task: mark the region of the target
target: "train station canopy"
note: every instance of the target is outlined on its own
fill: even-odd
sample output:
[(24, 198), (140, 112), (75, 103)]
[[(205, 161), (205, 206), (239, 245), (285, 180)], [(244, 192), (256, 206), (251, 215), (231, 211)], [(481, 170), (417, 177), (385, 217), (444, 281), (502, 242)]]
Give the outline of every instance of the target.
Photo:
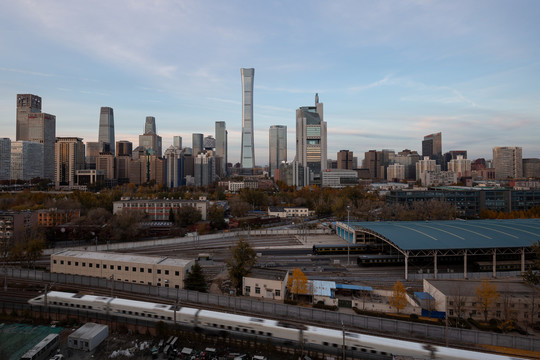
[(511, 219), (509, 220), (462, 220), (440, 221), (410, 221), (388, 222), (354, 222), (346, 223), (356, 231), (367, 232), (384, 239), (398, 248), (404, 251), (431, 250), (484, 249), (505, 248), (522, 248), (529, 247), (540, 241), (540, 219)]

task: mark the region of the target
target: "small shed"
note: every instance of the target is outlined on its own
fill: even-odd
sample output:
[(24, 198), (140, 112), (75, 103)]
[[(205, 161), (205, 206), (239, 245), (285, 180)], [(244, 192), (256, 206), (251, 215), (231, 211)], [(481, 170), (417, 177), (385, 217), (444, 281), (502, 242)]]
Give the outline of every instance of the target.
[(101, 342), (107, 338), (108, 334), (108, 326), (94, 323), (87, 323), (68, 336), (68, 347), (75, 349), (78, 349), (86, 351), (91, 351), (95, 349)]

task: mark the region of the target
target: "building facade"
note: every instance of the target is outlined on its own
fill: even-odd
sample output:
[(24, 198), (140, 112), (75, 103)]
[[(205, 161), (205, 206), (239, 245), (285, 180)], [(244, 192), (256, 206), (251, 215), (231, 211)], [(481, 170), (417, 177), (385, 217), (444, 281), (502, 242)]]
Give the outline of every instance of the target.
[(149, 155), (154, 155), (158, 157), (162, 157), (162, 140), (161, 136), (157, 135), (155, 117), (147, 116), (145, 123), (145, 132), (143, 135), (139, 135), (139, 146), (144, 148)]
[(353, 152), (348, 150), (340, 150), (337, 154), (337, 169), (353, 170)]
[(274, 177), (276, 169), (279, 169), (280, 164), (287, 161), (287, 127), (283, 125), (271, 125), (269, 131), (269, 167), (270, 177)]
[(166, 186), (170, 188), (175, 188), (180, 186), (184, 184), (183, 179), (183, 157), (182, 150), (179, 148), (171, 145), (165, 152), (166, 170)]
[(203, 151), (204, 147), (204, 135), (200, 133), (193, 133), (192, 136), (192, 149), (194, 158), (196, 156)]
[(523, 177), (522, 160), (522, 147), (493, 147), (493, 166), (495, 170), (495, 179), (500, 180), (518, 178)]
[(15, 141), (11, 143), (11, 161), (10, 168), (12, 180), (22, 180), (27, 181), (36, 178), (43, 178), (44, 170), (43, 156), (44, 148), (43, 144), (29, 141)]
[(322, 172), (326, 170), (327, 166), (327, 126), (323, 116), (323, 104), (319, 102), (318, 93), (315, 96), (315, 106), (300, 107), (296, 112), (296, 160), (303, 166), (305, 173), (303, 186), (312, 185), (320, 185), (322, 181)]
[(0, 138), (0, 180), (11, 180), (11, 138)]
[(253, 268), (248, 275), (243, 277), (242, 292), (243, 295), (258, 298), (278, 300), (284, 300), (286, 295), (286, 288), (289, 275), (287, 270), (272, 270), (261, 268)]
[(58, 137), (56, 142), (55, 153), (56, 153), (55, 160), (55, 188), (70, 188), (76, 186), (76, 171), (81, 170), (85, 168), (85, 147), (82, 138), (72, 137)]
[(173, 136), (173, 146), (178, 148), (181, 149), (182, 149), (182, 137), (180, 136)]
[(116, 214), (122, 211), (126, 211), (143, 212), (148, 216), (150, 220), (159, 221), (168, 221), (169, 219), (170, 212), (185, 206), (190, 206), (195, 208), (200, 211), (203, 220), (207, 220), (207, 211), (208, 205), (207, 201), (201, 200), (156, 199), (136, 199), (124, 198), (119, 201), (113, 202), (113, 214)]
[(187, 260), (168, 257), (149, 256), (131, 255), (115, 253), (66, 250), (51, 255), (51, 273), (59, 273), (88, 276), (141, 284), (182, 289), (184, 284), (184, 280), (186, 273), (194, 264), (194, 260)]
[[(101, 145), (101, 149), (100, 152), (109, 151), (114, 155), (115, 151), (114, 116), (112, 107), (101, 107), (100, 111), (99, 132), (98, 137), (98, 141)], [(108, 144), (109, 149), (107, 151), (104, 146), (105, 143)]]
[(223, 121), (215, 121), (215, 148), (216, 166), (216, 172), (219, 177), (223, 178), (228, 176), (228, 170), (227, 166), (228, 160), (228, 132), (226, 129), (226, 123)]
[(254, 76), (254, 68), (242, 68), (241, 71), (242, 95), (242, 127), (241, 150), (241, 167), (247, 169), (252, 169), (255, 165), (254, 137), (253, 114), (253, 98)]
[(540, 176), (540, 159), (536, 158), (525, 158), (527, 159), (523, 159), (523, 177), (528, 178), (539, 178)]
[(131, 157), (133, 149), (133, 145), (132, 142), (125, 140), (121, 140), (116, 142), (116, 151), (115, 155), (118, 156), (126, 156)]

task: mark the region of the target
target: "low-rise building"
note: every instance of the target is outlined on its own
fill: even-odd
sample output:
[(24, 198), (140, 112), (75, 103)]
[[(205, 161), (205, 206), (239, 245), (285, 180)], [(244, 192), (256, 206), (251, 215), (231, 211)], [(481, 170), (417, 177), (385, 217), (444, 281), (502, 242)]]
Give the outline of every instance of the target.
[(75, 219), (80, 217), (80, 209), (55, 209), (45, 209), (37, 211), (38, 225), (45, 227), (51, 227), (59, 225), (73, 221)]
[(281, 270), (257, 268), (253, 268), (247, 276), (243, 277), (242, 291), (244, 296), (278, 300), (285, 300), (286, 289), (289, 273), (285, 270)]
[(156, 256), (146, 256), (105, 252), (96, 252), (84, 251), (66, 250), (51, 255), (51, 273), (58, 273), (87, 276), (111, 279), (116, 281), (120, 281), (157, 286), (177, 288), (183, 288), (186, 272), (194, 265), (195, 261), (175, 258)]
[(268, 207), (268, 216), (274, 216), (282, 218), (293, 217), (308, 217), (314, 213), (306, 207)]
[(208, 202), (204, 200), (191, 200), (169, 199), (132, 199), (127, 197), (113, 203), (113, 215), (123, 211), (141, 212), (146, 214), (151, 221), (168, 221), (171, 213), (185, 206), (191, 206), (199, 210), (203, 221), (207, 219)]
[(95, 323), (87, 323), (68, 336), (68, 347), (75, 349), (78, 349), (86, 351), (92, 351), (107, 338), (108, 334), (108, 326)]

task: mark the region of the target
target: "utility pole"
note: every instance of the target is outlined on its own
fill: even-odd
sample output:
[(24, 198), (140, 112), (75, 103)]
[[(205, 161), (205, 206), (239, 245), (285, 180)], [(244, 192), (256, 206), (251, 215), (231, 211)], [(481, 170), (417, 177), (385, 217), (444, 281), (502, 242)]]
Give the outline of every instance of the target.
[(109, 297), (113, 298), (114, 296), (114, 275), (113, 273), (110, 277), (111, 283), (111, 296)]

